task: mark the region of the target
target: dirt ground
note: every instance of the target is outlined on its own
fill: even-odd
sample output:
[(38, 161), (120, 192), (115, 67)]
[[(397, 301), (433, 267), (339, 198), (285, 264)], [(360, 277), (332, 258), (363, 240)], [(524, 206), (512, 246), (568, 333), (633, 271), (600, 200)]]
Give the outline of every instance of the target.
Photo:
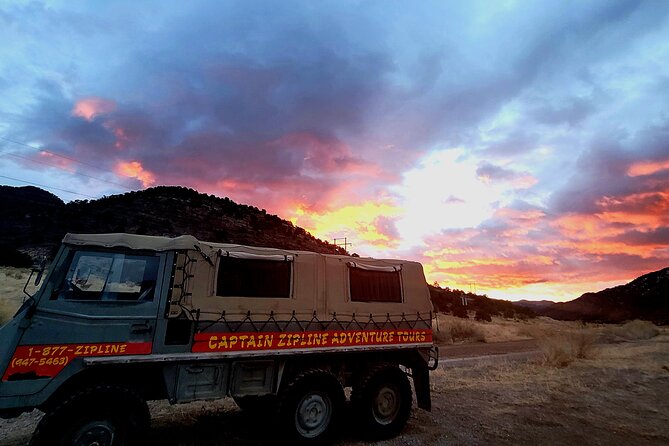
[[(563, 368), (557, 368), (534, 361), (512, 362), (500, 355), (498, 360), (442, 368), (432, 373), (433, 412), (414, 409), (411, 419), (400, 437), (377, 444), (388, 445), (410, 445), (433, 444), (456, 445), (498, 444), (605, 445), (630, 444), (669, 445), (669, 337), (666, 333), (650, 340), (598, 346), (594, 359), (579, 360)], [(150, 444), (170, 446), (261, 445), (276, 441), (266, 419), (256, 417), (240, 411), (231, 400), (172, 406), (160, 401), (151, 405), (153, 418)], [(0, 420), (0, 445), (26, 445), (40, 415), (32, 412), (15, 420)], [(337, 444), (346, 445), (366, 444), (357, 439), (353, 430), (344, 428)]]

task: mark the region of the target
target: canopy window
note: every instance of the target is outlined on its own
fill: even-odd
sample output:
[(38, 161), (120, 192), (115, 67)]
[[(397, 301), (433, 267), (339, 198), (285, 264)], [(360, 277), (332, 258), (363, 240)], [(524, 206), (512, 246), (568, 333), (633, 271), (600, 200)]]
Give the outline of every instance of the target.
[(402, 303), (401, 269), (401, 266), (381, 266), (363, 265), (349, 261), (349, 280), (351, 301), (358, 302), (379, 302)]
[(228, 297), (279, 298), (290, 298), (292, 278), (292, 256), (276, 255), (264, 256), (242, 253), (226, 252), (222, 251), (219, 260), (217, 280), (216, 295)]

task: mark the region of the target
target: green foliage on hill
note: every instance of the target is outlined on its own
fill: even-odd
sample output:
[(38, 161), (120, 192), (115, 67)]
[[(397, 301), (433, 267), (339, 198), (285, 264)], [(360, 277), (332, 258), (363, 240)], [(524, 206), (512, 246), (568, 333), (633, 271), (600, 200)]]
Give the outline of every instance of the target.
[[(492, 316), (499, 316), (510, 318), (525, 319), (535, 317), (535, 313), (532, 309), (523, 307), (515, 304), (509, 301), (489, 298), (485, 295), (480, 295), (456, 289), (444, 288), (430, 285), (429, 288), (432, 301), (436, 311), (443, 313), (449, 313), (459, 317), (468, 318), (467, 312), (474, 312), (477, 320), (489, 321)], [(463, 305), (463, 299), (466, 299), (466, 306)]]
[(229, 199), (200, 193), (186, 187), (163, 186), (104, 197), (96, 200), (81, 200), (65, 203), (50, 193), (35, 187), (18, 187), (0, 186), (0, 199), (7, 209), (0, 221), (0, 250), (8, 255), (0, 256), (0, 260), (7, 258), (11, 261), (16, 258), (16, 249), (34, 256), (53, 255), (65, 233), (98, 233), (121, 232), (150, 235), (171, 236), (189, 234), (206, 241), (311, 251), (332, 254), (346, 254), (345, 250), (326, 241), (319, 240), (303, 229), (262, 209), (237, 203)]

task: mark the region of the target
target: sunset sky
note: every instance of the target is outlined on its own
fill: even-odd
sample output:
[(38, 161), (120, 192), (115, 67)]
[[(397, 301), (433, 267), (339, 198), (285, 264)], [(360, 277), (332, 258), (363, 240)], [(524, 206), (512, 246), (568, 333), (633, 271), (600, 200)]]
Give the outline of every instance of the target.
[(300, 2), (212, 1), (95, 2), (66, 0), (28, 3), (5, 1), (0, 6), (0, 184), (39, 184), (69, 202), (158, 185), (183, 185), (268, 210), (326, 240), (347, 236), (351, 253), (406, 258), (423, 262), (429, 282), (503, 298), (568, 300), (669, 265), (669, 1), (419, 1), (304, 1)]

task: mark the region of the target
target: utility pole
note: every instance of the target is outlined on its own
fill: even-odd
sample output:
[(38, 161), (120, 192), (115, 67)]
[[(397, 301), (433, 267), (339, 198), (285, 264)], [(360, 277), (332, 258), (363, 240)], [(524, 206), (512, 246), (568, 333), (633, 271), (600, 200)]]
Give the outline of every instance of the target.
[(349, 246), (352, 246), (352, 244), (347, 242), (347, 237), (343, 237), (345, 238), (335, 238), (333, 239), (334, 243), (335, 246), (340, 247), (347, 251)]

